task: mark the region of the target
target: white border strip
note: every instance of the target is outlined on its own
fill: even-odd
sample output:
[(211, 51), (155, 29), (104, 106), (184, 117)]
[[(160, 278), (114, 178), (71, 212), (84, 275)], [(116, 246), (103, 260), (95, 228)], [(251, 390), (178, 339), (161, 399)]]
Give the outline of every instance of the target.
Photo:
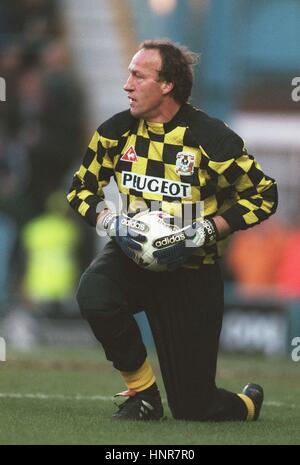
[[(0, 398), (6, 399), (28, 399), (51, 400), (61, 400), (84, 401), (112, 401), (114, 396), (102, 396), (98, 395), (90, 396), (84, 396), (79, 394), (72, 396), (68, 396), (60, 394), (55, 394), (33, 393), (6, 393), (0, 392)], [(296, 408), (300, 408), (300, 404), (291, 404), (283, 402), (271, 401), (267, 401), (262, 405), (269, 407), (286, 408), (290, 408), (294, 409)], [(164, 398), (162, 402), (167, 402)]]
[(0, 393), (0, 398), (28, 399), (52, 400), (56, 400), (89, 401), (111, 401), (113, 396), (112, 397), (95, 395), (96, 396), (85, 396), (79, 395), (69, 396), (58, 394), (50, 395), (42, 393)]

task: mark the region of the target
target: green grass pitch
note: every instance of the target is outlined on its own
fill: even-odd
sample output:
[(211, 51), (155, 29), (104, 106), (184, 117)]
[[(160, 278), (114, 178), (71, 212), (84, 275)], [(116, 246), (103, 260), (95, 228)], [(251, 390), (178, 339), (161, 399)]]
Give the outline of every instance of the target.
[[(114, 445), (182, 445), (215, 444), (300, 444), (300, 401), (299, 397), (300, 375), (300, 363), (288, 359), (241, 355), (237, 356), (222, 355), (219, 360), (217, 381), (219, 386), (239, 392), (247, 382), (255, 382), (264, 385), (266, 398), (260, 420), (253, 423), (206, 423), (174, 421), (165, 401), (166, 421), (149, 423), (131, 422), (114, 422), (110, 418), (115, 409), (112, 398), (114, 393), (124, 390), (124, 386), (119, 376), (104, 359), (101, 350), (47, 348), (27, 353), (8, 353), (8, 361), (0, 363), (0, 444), (91, 444)], [(151, 357), (156, 373), (159, 373), (156, 357)], [(158, 375), (161, 392), (166, 397)]]

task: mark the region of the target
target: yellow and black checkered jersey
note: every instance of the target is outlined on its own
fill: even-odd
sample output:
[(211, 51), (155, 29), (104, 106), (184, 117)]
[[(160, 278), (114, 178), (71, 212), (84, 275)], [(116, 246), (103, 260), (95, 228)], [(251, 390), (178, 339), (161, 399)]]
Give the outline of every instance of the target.
[[(199, 217), (199, 208), (202, 217), (223, 216), (233, 231), (250, 227), (266, 219), (275, 212), (277, 205), (277, 190), (275, 181), (263, 173), (259, 165), (253, 157), (247, 153), (242, 139), (223, 123), (185, 103), (169, 123), (151, 123), (133, 117), (129, 110), (117, 114), (102, 124), (94, 134), (88, 148), (81, 166), (75, 174), (68, 198), (73, 209), (83, 216), (89, 224), (96, 225), (97, 206), (104, 198), (103, 189), (113, 176), (124, 200), (126, 196), (126, 209), (135, 210), (144, 206), (150, 206), (151, 202), (159, 202), (161, 209), (174, 215), (183, 217), (187, 208), (194, 218)], [(221, 239), (215, 244), (198, 249), (189, 261), (189, 266), (196, 267), (200, 263), (214, 263), (215, 259), (222, 255), (227, 241)]]

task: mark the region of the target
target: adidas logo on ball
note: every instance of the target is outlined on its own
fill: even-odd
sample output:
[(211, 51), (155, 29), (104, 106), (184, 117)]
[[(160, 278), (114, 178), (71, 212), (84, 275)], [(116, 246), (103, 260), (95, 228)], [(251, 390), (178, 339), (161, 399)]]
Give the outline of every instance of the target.
[(154, 241), (154, 247), (158, 249), (167, 245), (172, 245), (178, 242), (185, 241), (185, 235), (182, 233), (178, 234), (175, 234), (171, 236), (167, 236), (159, 240)]
[(149, 229), (146, 224), (140, 221), (132, 219), (128, 219), (124, 218), (120, 221), (122, 225), (135, 230), (143, 232), (147, 232)]
[(185, 240), (184, 234), (177, 225), (169, 224), (173, 218), (170, 214), (160, 211), (153, 211), (145, 210), (136, 214), (133, 220), (138, 222), (146, 227), (148, 231), (146, 235), (147, 240), (143, 245), (142, 250), (136, 251), (134, 258), (134, 260), (140, 267), (151, 271), (158, 272), (167, 270), (167, 264), (158, 263), (157, 259), (152, 254), (164, 246), (170, 246), (173, 244), (180, 243)]

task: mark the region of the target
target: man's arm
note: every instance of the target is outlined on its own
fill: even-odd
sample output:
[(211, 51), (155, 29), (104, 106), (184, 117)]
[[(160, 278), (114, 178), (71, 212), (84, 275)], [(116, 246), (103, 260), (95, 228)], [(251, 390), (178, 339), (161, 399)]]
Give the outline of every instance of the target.
[[(224, 151), (224, 155), (220, 154), (220, 158), (224, 157), (222, 161), (209, 161), (209, 169), (214, 171), (219, 180), (222, 185), (226, 184), (232, 188), (231, 205), (222, 213), (218, 214), (212, 218), (212, 224), (215, 230), (217, 239), (221, 239), (238, 230), (246, 229), (256, 225), (267, 219), (276, 211), (278, 203), (278, 196), (276, 182), (264, 173), (254, 157), (248, 154), (240, 137), (236, 135), (227, 138), (220, 146), (220, 151)], [(239, 153), (241, 155), (231, 158), (227, 155), (231, 153)]]
[(249, 155), (244, 148), (242, 155), (233, 160), (231, 165), (226, 171), (226, 177), (231, 180), (231, 184), (233, 188), (233, 200), (232, 204), (221, 216), (228, 225), (232, 234), (235, 231), (246, 229), (254, 226), (269, 218), (277, 210), (278, 200), (277, 186), (275, 180), (265, 174), (253, 156)]
[(218, 237), (221, 239), (227, 237), (231, 232), (230, 226), (229, 225), (225, 219), (221, 216), (216, 216), (213, 218), (217, 232)]
[(108, 141), (102, 137), (96, 130), (89, 145), (82, 163), (79, 169), (74, 175), (72, 184), (67, 198), (72, 208), (86, 220), (91, 226), (96, 226), (98, 213), (97, 208), (98, 204), (104, 201), (104, 194), (103, 189), (109, 182), (114, 173), (112, 162), (108, 155)]

